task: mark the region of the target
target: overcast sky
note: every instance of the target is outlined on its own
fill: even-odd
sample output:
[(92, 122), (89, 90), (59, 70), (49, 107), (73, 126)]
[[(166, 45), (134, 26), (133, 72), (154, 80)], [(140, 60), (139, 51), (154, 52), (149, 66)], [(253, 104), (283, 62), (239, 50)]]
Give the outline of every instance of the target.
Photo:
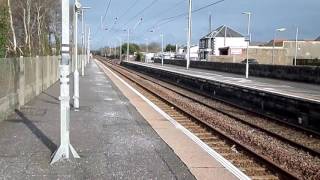
[[(193, 25), (192, 38), (193, 44), (197, 44), (199, 39), (208, 33), (209, 29), (209, 13), (213, 16), (212, 25), (214, 29), (222, 25), (226, 25), (243, 34), (246, 34), (247, 22), (247, 16), (240, 14), (245, 11), (252, 11), (252, 41), (268, 41), (273, 38), (275, 28), (286, 27), (287, 31), (279, 33), (277, 36), (282, 39), (295, 39), (296, 26), (300, 26), (300, 39), (314, 39), (320, 35), (320, 0), (225, 0), (225, 1), (193, 14)], [(105, 46), (109, 43), (115, 45), (119, 43), (118, 37), (126, 40), (127, 34), (122, 30), (128, 28), (133, 29), (134, 25), (142, 18), (142, 23), (133, 31), (131, 40), (136, 43), (145, 43), (147, 38), (150, 41), (160, 42), (160, 34), (163, 33), (165, 37), (165, 43), (172, 43), (185, 44), (187, 35), (187, 21), (186, 16), (179, 17), (168, 23), (162, 24), (161, 20), (166, 18), (175, 16), (187, 12), (188, 8), (188, 0), (115, 0), (111, 0), (110, 6), (102, 25), (110, 30), (101, 30), (100, 21), (100, 17), (105, 15), (106, 10), (109, 0), (82, 0), (82, 5), (93, 7), (86, 13), (86, 21), (92, 29), (92, 42), (94, 48), (99, 48)], [(212, 3), (217, 0), (193, 0), (193, 9), (197, 9)], [(153, 33), (149, 32), (154, 26), (156, 27)], [(115, 18), (119, 19), (115, 24)], [(146, 10), (139, 14), (143, 9)]]

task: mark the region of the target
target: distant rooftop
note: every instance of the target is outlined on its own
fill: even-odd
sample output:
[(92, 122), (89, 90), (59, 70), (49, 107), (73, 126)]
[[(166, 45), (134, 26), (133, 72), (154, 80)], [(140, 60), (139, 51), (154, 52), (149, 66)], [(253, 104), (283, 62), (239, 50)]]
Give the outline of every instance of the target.
[(225, 25), (224, 25), (222, 26), (221, 26), (216, 29), (208, 34), (201, 39), (203, 39), (219, 37), (244, 37), (243, 35), (229, 27)]

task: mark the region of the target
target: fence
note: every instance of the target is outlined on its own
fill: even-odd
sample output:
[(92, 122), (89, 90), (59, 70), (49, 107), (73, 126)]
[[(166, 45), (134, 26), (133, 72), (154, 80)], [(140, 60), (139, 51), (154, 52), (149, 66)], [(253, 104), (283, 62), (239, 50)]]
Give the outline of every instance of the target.
[(0, 121), (6, 119), (8, 115), (14, 111), (14, 109), (18, 108), (24, 105), (40, 93), (48, 88), (56, 82), (59, 78), (59, 56), (45, 56), (47, 57), (6, 58), (0, 58)]

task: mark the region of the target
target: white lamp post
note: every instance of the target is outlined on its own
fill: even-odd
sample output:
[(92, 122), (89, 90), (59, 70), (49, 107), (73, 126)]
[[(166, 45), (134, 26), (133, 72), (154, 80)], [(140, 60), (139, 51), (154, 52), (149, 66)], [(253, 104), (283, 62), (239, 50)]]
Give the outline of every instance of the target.
[(74, 107), (75, 111), (78, 111), (79, 107), (79, 79), (78, 62), (78, 14), (81, 7), (81, 4), (77, 1), (79, 0), (75, 0), (74, 11), (74, 47), (74, 60), (75, 64), (74, 79), (74, 97), (73, 95), (74, 103)]
[(81, 7), (81, 12), (82, 26), (81, 24), (82, 28), (81, 27), (82, 31), (82, 51), (81, 66), (81, 75), (84, 76), (84, 72), (85, 60), (85, 56), (86, 58), (85, 53), (86, 55), (85, 48), (85, 30), (84, 15), (84, 10), (89, 9), (91, 8), (89, 7)]
[(287, 29), (285, 28), (278, 28), (280, 29), (276, 29), (274, 33), (273, 45), (272, 54), (272, 64), (274, 64), (275, 52), (274, 54), (275, 47), (276, 33), (277, 32), (283, 32)]
[(247, 34), (248, 38), (247, 36), (248, 39), (246, 40), (247, 42), (246, 59), (246, 78), (250, 77), (249, 76), (249, 46), (251, 39), (250, 27), (251, 23), (251, 12), (244, 12), (241, 14), (244, 14), (248, 16), (248, 21)]
[(70, 143), (70, 129), (69, 125), (70, 119), (70, 105), (69, 82), (70, 60), (69, 31), (70, 25), (69, 18), (69, 0), (62, 0), (62, 9), (61, 7), (62, 13), (62, 43), (61, 52), (60, 75), (60, 120), (60, 145), (57, 151), (55, 152), (51, 161), (51, 164), (63, 159), (69, 159), (70, 150), (74, 158), (81, 158)]

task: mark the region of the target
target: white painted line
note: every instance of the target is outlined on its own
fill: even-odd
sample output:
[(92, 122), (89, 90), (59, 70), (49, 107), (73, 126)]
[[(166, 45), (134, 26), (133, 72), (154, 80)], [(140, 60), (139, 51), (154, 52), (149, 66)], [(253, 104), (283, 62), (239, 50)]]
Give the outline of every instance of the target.
[(205, 151), (221, 164), (229, 171), (238, 178), (242, 180), (249, 180), (251, 179), (229, 161), (222, 156), (202, 141), (196, 136), (172, 118), (166, 113), (148, 99), (130, 85), (117, 75), (108, 68), (104, 66), (100, 61), (95, 60), (104, 71), (107, 70), (114, 76), (118, 79), (125, 85), (146, 102), (155, 110), (172, 123), (176, 128), (180, 130), (198, 145)]

